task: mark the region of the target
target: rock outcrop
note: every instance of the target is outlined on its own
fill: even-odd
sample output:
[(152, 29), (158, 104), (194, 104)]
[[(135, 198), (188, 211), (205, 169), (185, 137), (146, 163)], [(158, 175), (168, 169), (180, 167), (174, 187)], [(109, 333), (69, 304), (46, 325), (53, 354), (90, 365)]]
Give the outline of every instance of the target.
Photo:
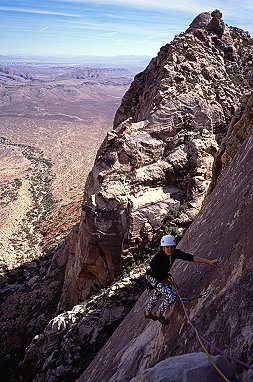
[(188, 209), (184, 214), (184, 224), (189, 225), (201, 206), (212, 178), (212, 168), (214, 157), (225, 134), (229, 123), (240, 103), (240, 97), (250, 88), (253, 63), (253, 52), (252, 39), (247, 32), (226, 25), (221, 19), (221, 13), (217, 10), (212, 13), (203, 13), (194, 20), (187, 31), (175, 37), (172, 43), (165, 45), (142, 73), (138, 74), (124, 97), (115, 117), (114, 130), (108, 134), (98, 152), (94, 166), (86, 182), (82, 215), (74, 251), (69, 255), (60, 305), (61, 309), (70, 308), (113, 281), (125, 264), (137, 259), (146, 244), (152, 240), (171, 210), (177, 208), (184, 202), (188, 202)]
[(110, 287), (103, 291), (98, 295), (92, 297), (84, 302), (83, 304), (77, 305), (70, 311), (65, 312), (53, 318), (48, 324), (43, 332), (35, 337), (27, 349), (21, 365), (21, 373), (25, 382), (37, 380), (37, 382), (52, 381), (70, 382), (75, 381), (89, 364), (130, 310), (140, 296), (144, 289), (144, 267), (142, 266), (130, 272), (130, 274), (117, 281)]
[[(192, 296), (200, 293), (209, 288), (211, 292), (208, 297), (188, 304), (190, 319), (200, 334), (210, 341), (213, 345), (246, 363), (252, 364), (252, 349), (253, 338), (252, 333), (253, 317), (252, 312), (253, 282), (252, 271), (253, 261), (252, 254), (253, 206), (252, 202), (253, 184), (253, 129), (243, 143), (229, 166), (225, 171), (211, 194), (180, 243), (180, 248), (194, 254), (213, 259), (219, 256), (220, 262), (217, 267), (211, 269), (208, 265), (189, 263), (183, 263), (177, 264), (173, 271), (175, 280), (180, 284), (180, 294)], [(147, 302), (148, 297), (145, 291), (135, 306), (80, 378), (78, 382), (106, 381), (111, 382), (118, 381), (125, 382), (140, 375), (146, 369), (171, 356), (197, 351), (201, 349), (195, 334), (187, 323), (181, 304), (178, 300), (168, 314), (171, 321), (169, 326), (163, 327), (157, 322), (145, 323), (143, 316), (143, 310)], [(208, 350), (215, 352), (214, 348)], [(245, 381), (250, 377), (246, 375)], [(241, 367), (237, 369), (241, 373)]]
[[(213, 367), (205, 353), (191, 353), (183, 355), (172, 357), (160, 362), (152, 368), (143, 371), (136, 377), (130, 380), (130, 382), (194, 382), (198, 381), (205, 382), (223, 382), (224, 380)], [(215, 356), (213, 360), (215, 364), (224, 375), (231, 381), (231, 378), (236, 378), (233, 367), (230, 366), (226, 360), (219, 356)]]

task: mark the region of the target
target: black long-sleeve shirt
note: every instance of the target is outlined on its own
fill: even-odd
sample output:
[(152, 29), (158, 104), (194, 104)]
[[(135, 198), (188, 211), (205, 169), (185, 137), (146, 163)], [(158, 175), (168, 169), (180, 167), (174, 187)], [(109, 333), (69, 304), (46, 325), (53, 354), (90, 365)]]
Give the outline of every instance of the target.
[(157, 253), (152, 259), (150, 265), (151, 271), (149, 272), (150, 276), (154, 277), (158, 282), (162, 282), (167, 276), (173, 264), (176, 259), (180, 259), (186, 261), (193, 261), (194, 257), (194, 256), (188, 253), (186, 253), (179, 249), (175, 249), (173, 254), (171, 256), (167, 256), (162, 250)]

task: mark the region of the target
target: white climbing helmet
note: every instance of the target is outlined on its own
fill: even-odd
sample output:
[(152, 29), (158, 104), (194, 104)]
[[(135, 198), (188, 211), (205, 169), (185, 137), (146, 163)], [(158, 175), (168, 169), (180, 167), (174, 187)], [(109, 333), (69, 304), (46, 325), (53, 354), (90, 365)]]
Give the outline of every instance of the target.
[(161, 245), (162, 247), (169, 246), (174, 246), (178, 245), (176, 243), (175, 237), (171, 235), (166, 235), (161, 238)]

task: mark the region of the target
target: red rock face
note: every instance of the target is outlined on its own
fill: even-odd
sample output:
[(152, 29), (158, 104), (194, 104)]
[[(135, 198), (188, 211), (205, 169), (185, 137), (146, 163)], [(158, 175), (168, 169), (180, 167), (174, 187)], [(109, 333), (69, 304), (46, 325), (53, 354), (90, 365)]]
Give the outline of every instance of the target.
[[(211, 259), (220, 258), (220, 264), (214, 268), (203, 264), (199, 264), (178, 262), (173, 271), (174, 276), (180, 287), (180, 294), (192, 296), (208, 288), (212, 291), (208, 298), (188, 304), (191, 319), (198, 331), (219, 348), (246, 362), (251, 359), (253, 338), (252, 331), (253, 320), (252, 309), (252, 275), (253, 259), (252, 255), (253, 205), (252, 201), (253, 185), (253, 130), (251, 129), (248, 136), (240, 148), (230, 165), (226, 170), (199, 214), (180, 243), (180, 248), (196, 255)], [(196, 337), (187, 323), (180, 303), (178, 301), (167, 315), (171, 320), (171, 324), (165, 328), (156, 322), (147, 323), (143, 317), (147, 296), (145, 292), (127, 317), (77, 382), (114, 381), (128, 382), (141, 371), (170, 356), (200, 350)]]
[(186, 219), (189, 224), (200, 209), (211, 181), (214, 157), (225, 134), (234, 112), (239, 105), (241, 96), (249, 87), (251, 62), (250, 58), (253, 54), (252, 40), (248, 34), (236, 28), (228, 27), (221, 19), (221, 14), (216, 10), (213, 14), (205, 13), (194, 21), (186, 32), (176, 36), (172, 43), (162, 47), (156, 58), (152, 60), (145, 71), (136, 76), (129, 90), (125, 95), (115, 117), (114, 130), (108, 134), (99, 150), (92, 170), (86, 182), (83, 210), (78, 235), (67, 264), (64, 287), (60, 305), (62, 309), (70, 308), (110, 283), (120, 272), (125, 263), (137, 258), (147, 243), (153, 240), (155, 233), (160, 230), (169, 211), (180, 206), (184, 202), (190, 202), (190, 207), (186, 212)]
[(212, 193), (211, 192), (216, 184), (218, 177), (221, 175), (231, 162), (238, 150), (249, 134), (253, 127), (253, 94), (244, 97), (240, 106), (234, 116), (229, 127), (227, 135), (223, 141), (215, 157), (213, 169), (213, 175), (212, 179), (208, 193)]

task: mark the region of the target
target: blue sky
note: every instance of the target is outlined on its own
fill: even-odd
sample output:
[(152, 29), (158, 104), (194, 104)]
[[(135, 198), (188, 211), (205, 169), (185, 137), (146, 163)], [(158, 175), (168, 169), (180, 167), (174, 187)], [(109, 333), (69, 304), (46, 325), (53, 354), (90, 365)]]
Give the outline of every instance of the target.
[(90, 2), (79, 0), (0, 0), (0, 54), (4, 55), (11, 54), (42, 54), (103, 55), (107, 56), (114, 55), (144, 55), (155, 56), (161, 46), (172, 40), (177, 33), (184, 31), (195, 16), (204, 11), (211, 11), (217, 8), (222, 11), (224, 21), (229, 24), (247, 30), (253, 35), (253, 1), (242, 0), (238, 2), (227, 0), (219, 1), (173, 0), (94, 0)]

